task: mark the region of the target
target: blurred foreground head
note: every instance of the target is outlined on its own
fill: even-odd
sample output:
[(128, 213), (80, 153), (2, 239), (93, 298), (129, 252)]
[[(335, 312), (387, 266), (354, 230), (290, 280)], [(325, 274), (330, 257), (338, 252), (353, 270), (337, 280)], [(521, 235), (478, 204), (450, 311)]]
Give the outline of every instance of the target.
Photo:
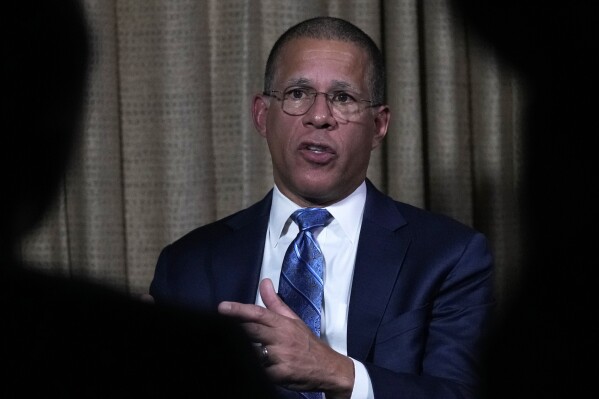
[(599, 119), (597, 115), (597, 92), (599, 88), (599, 44), (598, 40), (599, 16), (595, 2), (551, 2), (508, 0), (453, 0), (472, 31), (487, 41), (491, 47), (518, 71), (525, 80), (528, 100), (525, 110), (524, 155), (525, 172), (522, 179), (523, 207), (522, 215), (527, 234), (524, 244), (526, 260), (522, 266), (523, 279), (518, 292), (511, 298), (504, 316), (499, 321), (489, 340), (483, 372), (483, 389), (479, 397), (489, 399), (512, 397), (545, 398), (585, 397), (595, 386), (597, 371), (592, 365), (599, 350), (597, 338), (599, 325), (597, 288), (599, 284), (596, 265), (599, 216), (599, 196), (595, 188), (599, 171), (597, 152), (599, 145)]
[(73, 147), (79, 134), (86, 83), (89, 52), (89, 41), (82, 5), (76, 0), (47, 1), (43, 0), (8, 1), (0, 7), (0, 48), (2, 59), (0, 67), (2, 142), (0, 146), (0, 182), (2, 186), (1, 205), (0, 239), (3, 258), (11, 257), (20, 237), (39, 222), (57, 194)]

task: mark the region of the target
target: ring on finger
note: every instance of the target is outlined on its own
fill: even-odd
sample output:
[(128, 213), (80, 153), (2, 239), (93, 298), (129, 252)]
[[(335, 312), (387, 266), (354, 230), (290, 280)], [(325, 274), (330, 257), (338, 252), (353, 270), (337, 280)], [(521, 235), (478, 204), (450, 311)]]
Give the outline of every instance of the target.
[(269, 356), (269, 352), (266, 346), (262, 344), (260, 354), (261, 362), (266, 365), (267, 364), (270, 362)]

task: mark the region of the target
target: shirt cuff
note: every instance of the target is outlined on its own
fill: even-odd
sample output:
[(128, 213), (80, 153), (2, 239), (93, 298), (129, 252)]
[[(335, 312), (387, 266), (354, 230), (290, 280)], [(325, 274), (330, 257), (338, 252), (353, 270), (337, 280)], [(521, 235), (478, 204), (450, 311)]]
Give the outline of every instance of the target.
[(355, 377), (353, 390), (350, 399), (374, 399), (373, 387), (368, 372), (363, 364), (350, 357), (354, 364)]

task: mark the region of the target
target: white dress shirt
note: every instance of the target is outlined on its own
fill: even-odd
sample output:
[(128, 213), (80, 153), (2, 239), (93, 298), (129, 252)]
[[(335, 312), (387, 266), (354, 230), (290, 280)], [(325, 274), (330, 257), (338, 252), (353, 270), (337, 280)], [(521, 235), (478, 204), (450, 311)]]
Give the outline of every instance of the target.
[[(321, 322), (321, 339), (336, 351), (347, 356), (347, 316), (358, 241), (366, 197), (366, 186), (364, 182), (350, 195), (341, 201), (326, 208), (334, 218), (327, 226), (314, 234), (320, 246), (325, 259), (324, 286), (324, 316)], [(277, 290), (283, 259), (287, 248), (298, 233), (298, 227), (290, 218), (291, 214), (300, 207), (283, 195), (275, 184), (264, 251), (260, 280), (270, 278)], [(353, 359), (355, 371), (355, 380), (351, 399), (373, 399), (374, 395), (371, 382), (366, 369), (362, 363)], [(255, 304), (265, 306), (258, 291)]]

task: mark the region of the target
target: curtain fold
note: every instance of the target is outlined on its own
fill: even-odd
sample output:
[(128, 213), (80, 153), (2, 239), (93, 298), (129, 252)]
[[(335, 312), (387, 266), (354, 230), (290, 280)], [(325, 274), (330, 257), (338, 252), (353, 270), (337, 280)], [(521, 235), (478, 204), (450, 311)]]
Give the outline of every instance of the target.
[(42, 225), (23, 242), (23, 259), (52, 272), (88, 277), (136, 295), (147, 292), (160, 248), (196, 227), (237, 211), (260, 199), (272, 186), (272, 169), (266, 143), (255, 131), (250, 116), (253, 95), (262, 91), (263, 70), (271, 45), (287, 27), (311, 16), (328, 15), (349, 19), (371, 35), (384, 52), (387, 68), (387, 99), (392, 111), (390, 129), (382, 146), (374, 151), (368, 175), (375, 184), (398, 200), (446, 214), (480, 230), (488, 236), (496, 258), (498, 298), (503, 301), (518, 280), (521, 253), (518, 199), (521, 170), (521, 111), (525, 96), (516, 76), (468, 30), (446, 0), (400, 0), (278, 1), (120, 0), (85, 0), (94, 48), (89, 92), (86, 102), (85, 125), (78, 148), (64, 182), (64, 190)]

